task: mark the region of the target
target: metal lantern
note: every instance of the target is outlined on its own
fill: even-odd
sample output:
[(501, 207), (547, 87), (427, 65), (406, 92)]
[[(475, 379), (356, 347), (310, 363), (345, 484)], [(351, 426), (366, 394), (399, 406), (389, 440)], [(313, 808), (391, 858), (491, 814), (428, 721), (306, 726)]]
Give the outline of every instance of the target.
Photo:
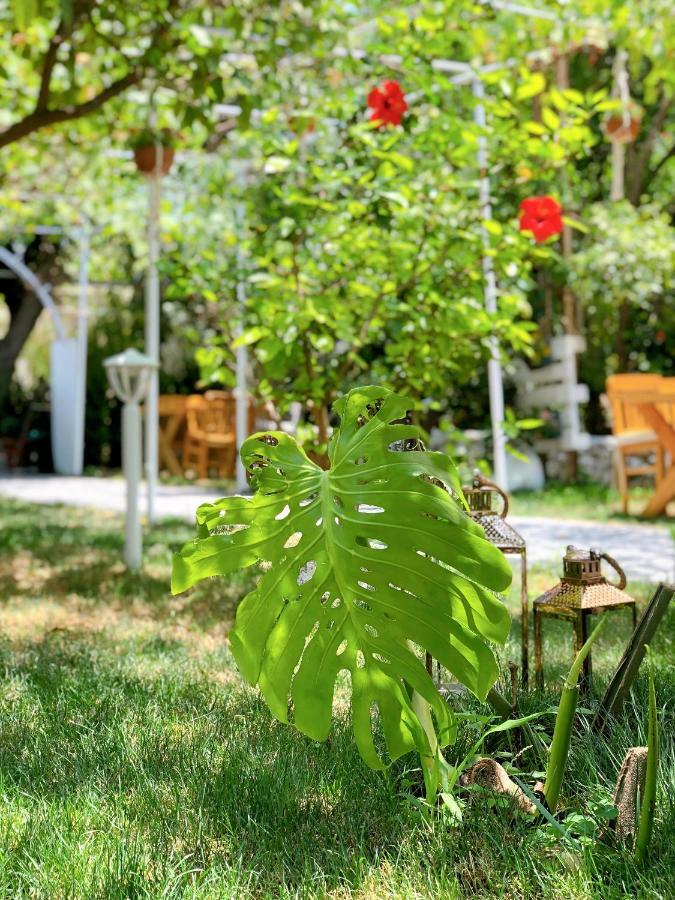
[(141, 529), (138, 508), (138, 488), (141, 472), (142, 453), (141, 448), (141, 429), (139, 403), (146, 395), (151, 374), (156, 369), (157, 363), (149, 357), (131, 348), (105, 360), (103, 364), (106, 370), (109, 382), (116, 395), (124, 404), (122, 415), (122, 463), (127, 485), (127, 499), (124, 558), (128, 568), (134, 572), (140, 567), (142, 547)]
[(484, 477), (477, 469), (473, 477), (472, 485), (463, 489), (472, 518), (483, 527), (487, 540), (502, 551), (506, 555), (516, 555), (520, 557), (521, 575), (521, 652), (522, 682), (527, 685), (528, 677), (529, 621), (527, 578), (526, 543), (522, 536), (506, 521), (509, 505), (508, 495), (494, 483)]
[[(563, 576), (557, 584), (534, 601), (535, 674), (538, 688), (543, 690), (543, 657), (542, 618), (546, 616), (570, 621), (574, 627), (575, 655), (588, 638), (588, 617), (610, 609), (631, 608), (635, 628), (637, 610), (635, 600), (624, 591), (627, 582), (625, 574), (618, 562), (606, 553), (595, 550), (585, 550), (569, 545), (563, 560)], [(610, 583), (602, 573), (601, 563), (603, 559), (617, 572), (619, 579), (617, 584)], [(591, 654), (589, 654), (584, 665), (584, 686), (589, 687), (592, 671)]]

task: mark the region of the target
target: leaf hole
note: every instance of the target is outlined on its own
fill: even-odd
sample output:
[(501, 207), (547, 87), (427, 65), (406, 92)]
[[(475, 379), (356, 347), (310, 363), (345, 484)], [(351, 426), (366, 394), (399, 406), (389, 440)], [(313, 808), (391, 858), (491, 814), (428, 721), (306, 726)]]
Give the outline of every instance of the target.
[(317, 499), (318, 495), (316, 492), (304, 498), (299, 502), (299, 506), (303, 508), (307, 507)]
[(298, 585), (303, 585), (309, 582), (313, 577), (316, 571), (317, 565), (315, 560), (308, 560), (301, 568), (298, 575), (297, 582)]
[(365, 667), (366, 663), (365, 658), (363, 652), (359, 649), (356, 655), (356, 662), (357, 668), (361, 669)]
[(323, 517), (321, 515), (316, 521), (316, 526), (319, 527), (322, 525), (323, 521)]
[(338, 598), (335, 598), (331, 605), (331, 608), (336, 609), (340, 607), (342, 603), (342, 602), (341, 598), (337, 597)]
[(358, 581), (357, 584), (361, 587), (369, 591), (374, 592), (376, 588), (372, 585), (366, 582), (362, 581)]
[(390, 659), (377, 652), (371, 654), (373, 659), (381, 663), (386, 665), (390, 665), (391, 663)]
[(334, 495), (333, 500), (335, 505), (338, 509), (342, 509), (343, 505), (343, 503), (341, 499), (338, 495)]
[(364, 626), (364, 630), (373, 637), (378, 639), (379, 633), (375, 627), (369, 623), (365, 623)]
[(291, 534), (287, 539), (283, 546), (284, 549), (288, 549), (296, 547), (300, 542), (303, 536), (303, 533), (298, 531)]
[(282, 510), (275, 516), (275, 520), (280, 521), (286, 518), (290, 513), (290, 505), (286, 504)]
[(339, 656), (343, 654), (347, 648), (348, 644), (348, 642), (346, 639), (342, 641), (338, 647), (336, 652), (336, 656)]
[(371, 612), (372, 608), (368, 602), (361, 598), (354, 599), (354, 605), (360, 609), (366, 612)]
[(426, 448), (422, 441), (419, 438), (413, 437), (395, 441), (388, 445), (388, 450), (391, 452), (424, 452)]
[(322, 595), (320, 601), (322, 606), (325, 606), (328, 601), (330, 598), (330, 593), (329, 591), (325, 591)]
[(257, 440), (260, 442), (265, 444), (269, 446), (277, 446), (279, 442), (278, 439), (271, 434), (265, 434), (260, 436)]
[(354, 460), (354, 464), (358, 466), (366, 464), (368, 460), (367, 457), (361, 456)]

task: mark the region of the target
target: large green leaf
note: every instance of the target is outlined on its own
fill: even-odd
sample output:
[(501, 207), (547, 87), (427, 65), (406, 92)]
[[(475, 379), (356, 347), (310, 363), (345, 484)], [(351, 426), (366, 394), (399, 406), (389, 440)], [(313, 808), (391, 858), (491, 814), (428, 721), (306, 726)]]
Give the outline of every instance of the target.
[(381, 387), (356, 388), (334, 406), (342, 421), (329, 446), (330, 469), (326, 472), (309, 459), (291, 437), (280, 432), (253, 435), (241, 449), (255, 492), (253, 498), (231, 497), (198, 509), (199, 539), (185, 546), (174, 562), (172, 591), (181, 592), (199, 580), (260, 563), (263, 572), (256, 589), (241, 602), (230, 638), (233, 655), (246, 679), (259, 686), (275, 717), (287, 722), (291, 698), (294, 724), (313, 739), (325, 739), (330, 729), (335, 682), (342, 669), (350, 672), (353, 730), (359, 750), (368, 764), (379, 769), (384, 765), (373, 743), (371, 709), (376, 705), (389, 756), (394, 759), (414, 747), (428, 753), (430, 745), (410, 698), (415, 690), (432, 708), (441, 747), (452, 741), (455, 732), (450, 713), (420, 659), (419, 648), (427, 650), (476, 695), (484, 699), (498, 672), (488, 641), (503, 642), (509, 631), (509, 615), (497, 593), (510, 585), (511, 571), (502, 554), (485, 539), (482, 529), (465, 512), (455, 469), (445, 455), (424, 451), (417, 427), (404, 423), (408, 401)]

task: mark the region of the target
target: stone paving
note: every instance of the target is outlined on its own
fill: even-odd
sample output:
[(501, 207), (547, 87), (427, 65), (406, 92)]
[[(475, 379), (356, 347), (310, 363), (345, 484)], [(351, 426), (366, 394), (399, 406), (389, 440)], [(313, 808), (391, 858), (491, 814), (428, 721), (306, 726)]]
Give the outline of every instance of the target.
[[(527, 542), (528, 565), (556, 560), (560, 563), (566, 546), (571, 543), (578, 547), (598, 549), (607, 553), (618, 561), (626, 573), (629, 580), (675, 583), (675, 543), (671, 530), (665, 526), (648, 524), (583, 521), (571, 519), (522, 516), (509, 516), (509, 521)], [(609, 568), (603, 564), (603, 571)]]
[[(675, 583), (675, 544), (671, 531), (667, 526), (633, 523), (598, 522), (514, 515), (509, 520), (527, 541), (529, 565), (552, 562), (559, 563), (568, 543), (586, 548), (593, 547), (607, 552), (622, 564), (629, 579)], [(0, 477), (0, 495), (35, 503), (74, 505), (123, 512), (125, 505), (125, 482), (120, 478), (74, 477), (47, 475), (9, 475)], [(173, 486), (163, 485), (158, 488), (156, 503), (158, 518), (177, 518), (192, 522), (197, 505), (217, 499), (224, 493), (197, 486)], [(144, 506), (144, 495), (141, 487), (141, 510)]]

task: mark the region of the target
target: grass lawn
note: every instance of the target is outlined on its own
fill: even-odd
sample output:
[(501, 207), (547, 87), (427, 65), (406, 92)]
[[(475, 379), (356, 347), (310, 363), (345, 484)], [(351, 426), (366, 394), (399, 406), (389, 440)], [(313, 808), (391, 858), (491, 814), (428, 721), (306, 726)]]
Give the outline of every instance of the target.
[[(639, 517), (653, 492), (653, 487), (631, 485), (627, 515), (622, 512), (619, 494), (615, 489), (606, 485), (590, 483), (566, 484), (552, 482), (547, 484), (546, 489), (542, 491), (523, 492), (511, 495), (510, 509), (513, 514), (564, 518), (584, 520), (590, 519), (602, 521), (629, 522), (646, 522)], [(655, 519), (656, 524), (660, 522), (672, 525), (672, 517), (675, 513), (675, 503), (670, 503), (668, 509), (671, 519)]]
[[(156, 528), (147, 540), (145, 573), (129, 576), (121, 566), (121, 519), (112, 514), (1, 501), (0, 516), (0, 898), (132, 898), (357, 897), (361, 898), (476, 897), (515, 898), (629, 897), (672, 898), (675, 892), (674, 613), (663, 625), (655, 642), (657, 702), (661, 712), (661, 768), (657, 803), (658, 819), (649, 866), (639, 871), (629, 852), (599, 843), (573, 854), (506, 808), (475, 800), (466, 807), (463, 826), (455, 828), (441, 818), (424, 820), (411, 802), (409, 784), (417, 779), (415, 758), (400, 760), (386, 776), (366, 769), (351, 742), (348, 713), (343, 702), (329, 742), (320, 746), (273, 719), (255, 692), (241, 684), (225, 641), (239, 600), (251, 582), (243, 576), (205, 584), (176, 599), (167, 593), (172, 551), (192, 535), (192, 528), (176, 522)], [(641, 677), (609, 744), (595, 739), (583, 714), (573, 747), (564, 799), (567, 806), (586, 813), (609, 799), (624, 750), (646, 742), (646, 679)], [(572, 641), (565, 627), (547, 628), (550, 696), (522, 696), (523, 711), (543, 710), (555, 705), (556, 683), (569, 662)], [(628, 616), (620, 612), (593, 653), (597, 687), (601, 687), (615, 665), (630, 631)], [(478, 734), (476, 722), (465, 720), (449, 759), (458, 760)], [(540, 567), (531, 573), (532, 596), (553, 582), (557, 574)], [(516, 620), (503, 660), (518, 659)], [(511, 752), (508, 733), (489, 750)], [(634, 584), (633, 591), (644, 602), (650, 587)], [(463, 707), (485, 712), (474, 700)], [(508, 600), (517, 611), (516, 590)], [(550, 731), (550, 715), (541, 720)]]

